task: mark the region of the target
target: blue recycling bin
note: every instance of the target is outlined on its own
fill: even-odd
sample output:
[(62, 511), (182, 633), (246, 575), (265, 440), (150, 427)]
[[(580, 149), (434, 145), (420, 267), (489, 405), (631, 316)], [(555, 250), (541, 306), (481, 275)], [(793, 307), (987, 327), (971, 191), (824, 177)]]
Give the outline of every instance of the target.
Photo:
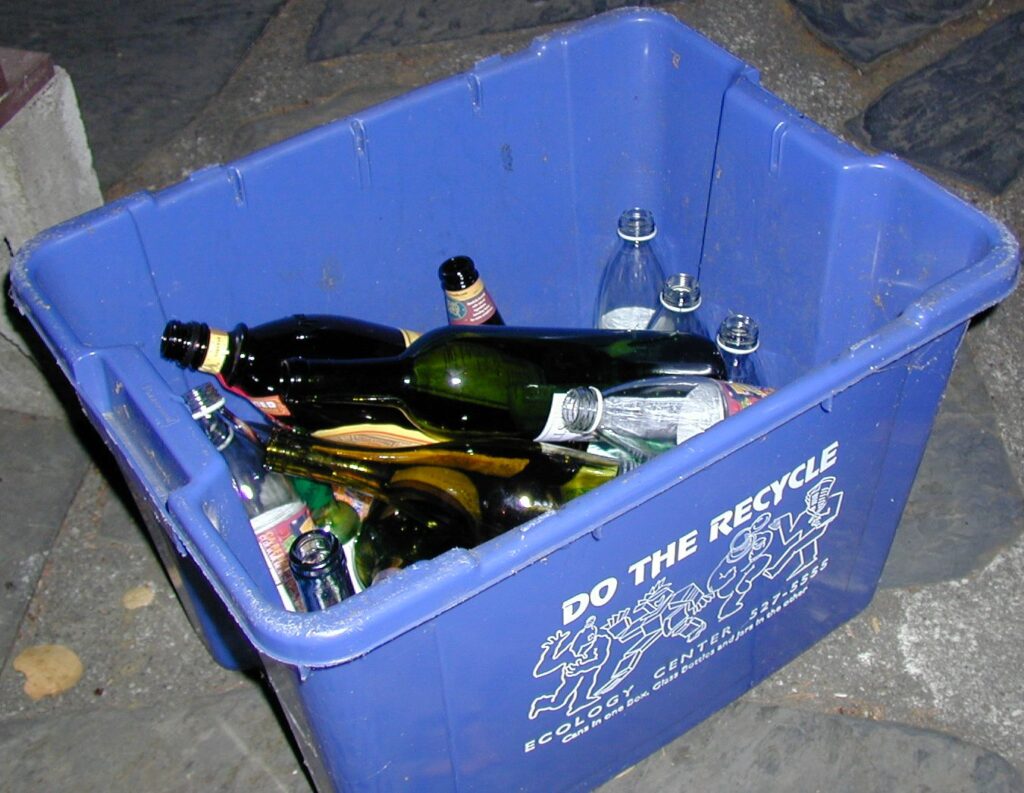
[[(521, 53), (486, 59), (468, 71), (190, 178), (161, 192), (132, 195), (46, 232), (21, 251), (12, 269), (13, 298), (45, 341), (124, 471), (193, 621), (218, 660), (227, 665), (262, 664), (278, 694), (313, 777), (321, 790), (583, 790), (611, 777), (722, 707), (861, 610), (872, 597), (969, 318), (1009, 294), (1018, 274), (1018, 246), (1007, 230), (893, 157), (866, 157), (760, 87), (756, 71), (664, 13), (631, 9), (604, 15), (539, 38)], [(771, 397), (649, 463), (548, 515), (472, 550), (457, 549), (407, 570), (327, 611), (303, 615), (283, 610), (221, 459), (189, 416), (180, 395), (206, 378), (160, 359), (159, 337), (167, 319), (254, 324), (296, 312), (344, 314), (421, 330), (446, 323), (436, 266), (451, 255), (472, 254), (510, 324), (588, 327), (599, 279), (622, 208), (649, 207), (659, 223), (660, 256), (671, 271), (699, 272), (709, 326), (732, 310), (756, 316), (778, 389)]]

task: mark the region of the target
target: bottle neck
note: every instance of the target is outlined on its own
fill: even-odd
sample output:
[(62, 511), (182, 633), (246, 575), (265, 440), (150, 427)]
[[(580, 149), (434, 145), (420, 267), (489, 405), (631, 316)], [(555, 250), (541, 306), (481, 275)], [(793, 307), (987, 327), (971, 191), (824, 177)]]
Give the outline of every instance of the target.
[[(232, 334), (222, 330), (213, 328), (204, 323), (171, 321), (166, 326), (162, 336), (160, 352), (163, 358), (177, 362), (183, 367), (212, 374), (220, 374), (228, 362), (233, 348), (237, 347), (237, 340), (232, 338)], [(237, 330), (243, 330), (241, 325)]]

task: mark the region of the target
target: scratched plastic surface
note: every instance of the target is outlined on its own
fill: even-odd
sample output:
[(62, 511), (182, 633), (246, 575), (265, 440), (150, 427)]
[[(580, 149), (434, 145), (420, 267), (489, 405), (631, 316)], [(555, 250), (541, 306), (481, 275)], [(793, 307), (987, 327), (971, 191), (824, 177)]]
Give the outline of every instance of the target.
[[(612, 13), (537, 40), (531, 47), (231, 163), (207, 169), (160, 193), (133, 195), (44, 234), (21, 254), (13, 267), (13, 294), (76, 388), (84, 408), (113, 451), (166, 551), (164, 562), (185, 575), (178, 592), (218, 661), (244, 664), (238, 646), (258, 650), (322, 790), (585, 790), (606, 779), (705, 718), (859, 611), (871, 599), (967, 321), (1011, 291), (1017, 276), (1017, 244), (1003, 228), (896, 160), (860, 155), (761, 88), (755, 71), (665, 14), (645, 10)], [(328, 611), (302, 616), (281, 609), (224, 466), (186, 413), (179, 395), (201, 379), (159, 358), (159, 333), (169, 318), (256, 323), (298, 311), (348, 314), (418, 329), (446, 324), (435, 272), (440, 261), (467, 252), (481, 264), (510, 324), (587, 326), (619, 212), (629, 206), (650, 207), (659, 223), (659, 254), (670, 270), (699, 274), (709, 327), (731, 310), (754, 316), (780, 387), (774, 395), (561, 510), (470, 552), (456, 551), (402, 573)]]

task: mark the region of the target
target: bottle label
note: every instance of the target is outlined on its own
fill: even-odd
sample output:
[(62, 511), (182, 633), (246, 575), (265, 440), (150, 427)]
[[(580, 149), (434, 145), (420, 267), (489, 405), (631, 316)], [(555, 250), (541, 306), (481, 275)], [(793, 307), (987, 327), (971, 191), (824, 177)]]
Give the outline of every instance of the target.
[(229, 385), (219, 373), (216, 378), (224, 389), (243, 397), (266, 415), (274, 417), (281, 417), (291, 415), (290, 411), (278, 395), (272, 395), (254, 396), (239, 388)]
[(229, 336), (226, 332), (210, 328), (209, 340), (205, 357), (198, 370), (210, 374), (216, 374), (220, 372), (226, 359), (229, 347)]
[(485, 287), (483, 279), (478, 279), (473, 285), (462, 290), (449, 291), (445, 289), (447, 312), (450, 325), (476, 325), (484, 323), (496, 313), (497, 309)]
[(745, 384), (725, 381), (713, 381), (706, 386), (700, 386), (692, 390), (687, 397), (685, 410), (681, 411), (676, 433), (676, 444), (681, 443), (702, 432), (714, 424), (737, 413), (771, 393), (770, 389), (761, 388)]
[(369, 448), (405, 448), (437, 443), (438, 439), (414, 429), (386, 423), (366, 423), (349, 425), (314, 431), (313, 436), (338, 443)]
[(605, 329), (628, 330), (641, 330), (646, 329), (655, 312), (653, 308), (638, 306), (628, 306), (610, 310), (602, 315), (600, 321), (600, 328)]
[(285, 608), (290, 611), (303, 610), (303, 601), (290, 567), (288, 552), (294, 539), (302, 533), (315, 527), (307, 507), (301, 501), (283, 505), (260, 514), (251, 519), (251, 525), (270, 572)]
[(571, 431), (567, 428), (562, 415), (562, 407), (567, 393), (555, 393), (552, 397), (551, 405), (545, 426), (534, 440), (538, 442), (551, 442), (555, 443), (579, 440), (585, 438), (585, 434)]

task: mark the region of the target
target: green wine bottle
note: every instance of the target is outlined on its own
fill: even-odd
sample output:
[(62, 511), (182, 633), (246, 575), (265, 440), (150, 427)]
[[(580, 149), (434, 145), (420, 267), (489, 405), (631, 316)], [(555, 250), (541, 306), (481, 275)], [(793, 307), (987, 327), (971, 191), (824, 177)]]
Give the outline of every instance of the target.
[(287, 359), (281, 381), (281, 397), (290, 414), (287, 422), (307, 430), (325, 433), (355, 405), (396, 407), (424, 433), (437, 439), (510, 436), (543, 441), (570, 441), (579, 437), (564, 428), (559, 407), (567, 389), (584, 385), (602, 388), (622, 382), (663, 375), (697, 375), (722, 377), (725, 364), (712, 341), (686, 334), (633, 331), (516, 328), (488, 326), (468, 328), (448, 326), (424, 334), (399, 356), (368, 361)]

